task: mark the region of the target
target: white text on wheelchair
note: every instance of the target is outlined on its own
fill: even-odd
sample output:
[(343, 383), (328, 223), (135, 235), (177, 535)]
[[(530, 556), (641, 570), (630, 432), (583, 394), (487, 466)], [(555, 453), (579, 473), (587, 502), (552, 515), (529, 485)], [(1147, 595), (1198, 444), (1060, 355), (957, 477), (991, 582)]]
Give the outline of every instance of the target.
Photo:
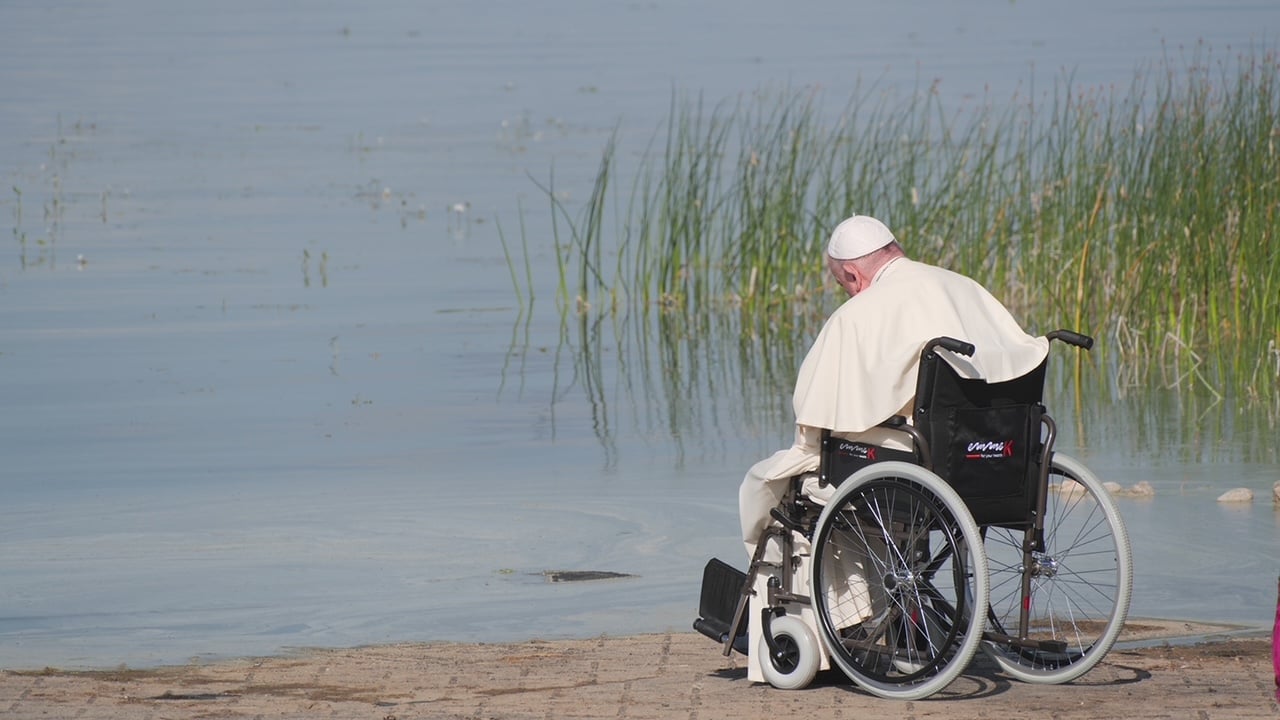
[(989, 459), (1003, 457), (1012, 457), (1014, 452), (1014, 444), (1012, 440), (1003, 441), (976, 441), (968, 444), (965, 459)]

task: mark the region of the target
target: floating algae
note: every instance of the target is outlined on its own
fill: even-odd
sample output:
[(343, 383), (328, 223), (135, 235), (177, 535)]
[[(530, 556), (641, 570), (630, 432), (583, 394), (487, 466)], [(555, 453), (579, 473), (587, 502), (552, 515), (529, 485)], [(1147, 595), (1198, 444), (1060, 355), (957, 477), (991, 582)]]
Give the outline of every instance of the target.
[(631, 574), (608, 571), (589, 571), (544, 571), (543, 576), (550, 582), (578, 582), (633, 577)]

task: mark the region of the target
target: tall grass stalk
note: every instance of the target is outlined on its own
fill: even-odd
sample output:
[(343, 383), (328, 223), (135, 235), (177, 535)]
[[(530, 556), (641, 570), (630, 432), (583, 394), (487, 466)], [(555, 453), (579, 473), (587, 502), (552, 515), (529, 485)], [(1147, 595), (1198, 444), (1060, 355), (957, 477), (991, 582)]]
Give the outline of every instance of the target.
[[(606, 148), (591, 196), (576, 217), (557, 203), (555, 234), (562, 249), (561, 307), (585, 314), (664, 314), (666, 326), (692, 332), (718, 324), (713, 317), (733, 314), (738, 332), (804, 346), (841, 295), (826, 279), (820, 253), (831, 227), (853, 212), (877, 215), (893, 227), (911, 255), (979, 278), (1032, 329), (1074, 328), (1102, 338), (1100, 360), (1120, 385), (1190, 387), (1273, 403), (1280, 392), (1280, 237), (1280, 65), (1272, 51), (1215, 63), (1201, 57), (1137, 72), (1129, 89), (1077, 89), (1070, 75), (1060, 77), (1048, 96), (946, 110), (933, 88), (920, 88), (904, 101), (874, 88), (861, 91), (839, 111), (827, 112), (815, 92), (767, 92), (707, 109), (702, 100), (673, 99), (664, 135), (641, 157), (625, 207), (608, 195), (618, 172), (613, 141)], [(617, 254), (613, 268), (601, 266), (607, 254)], [(606, 233), (607, 216), (618, 230)]]

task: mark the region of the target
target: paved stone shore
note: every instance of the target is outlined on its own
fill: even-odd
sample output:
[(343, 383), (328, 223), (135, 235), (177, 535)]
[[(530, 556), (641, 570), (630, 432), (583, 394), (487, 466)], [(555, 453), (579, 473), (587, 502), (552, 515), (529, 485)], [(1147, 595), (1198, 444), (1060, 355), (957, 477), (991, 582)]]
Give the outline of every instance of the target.
[(987, 660), (979, 658), (964, 676), (931, 699), (907, 702), (877, 699), (851, 686), (842, 676), (824, 675), (803, 691), (783, 691), (747, 682), (741, 656), (724, 658), (715, 644), (692, 632), (562, 641), (536, 641), (508, 644), (421, 644), (311, 651), (296, 655), (147, 670), (75, 672), (53, 670), (0, 672), (0, 718), (156, 719), (215, 718), (369, 718), (377, 720), (420, 718), (527, 719), (592, 718), (710, 719), (715, 718), (934, 718), (952, 720), (1019, 717), (1066, 718), (1276, 719), (1280, 713), (1276, 700), (1269, 639), (1254, 635), (1199, 644), (1168, 644), (1112, 651), (1104, 661), (1075, 683), (1058, 686), (1031, 685), (1006, 678)]

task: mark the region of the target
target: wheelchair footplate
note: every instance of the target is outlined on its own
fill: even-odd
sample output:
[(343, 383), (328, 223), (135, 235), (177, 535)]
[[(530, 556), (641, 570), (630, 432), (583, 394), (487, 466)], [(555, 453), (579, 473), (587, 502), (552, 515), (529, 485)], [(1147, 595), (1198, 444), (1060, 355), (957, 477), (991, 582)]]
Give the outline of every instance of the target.
[(704, 569), (699, 608), (699, 618), (693, 622), (694, 630), (725, 646), (725, 655), (729, 655), (732, 649), (747, 655), (747, 623), (745, 603), (748, 596), (746, 587), (747, 575), (717, 558), (710, 559)]

